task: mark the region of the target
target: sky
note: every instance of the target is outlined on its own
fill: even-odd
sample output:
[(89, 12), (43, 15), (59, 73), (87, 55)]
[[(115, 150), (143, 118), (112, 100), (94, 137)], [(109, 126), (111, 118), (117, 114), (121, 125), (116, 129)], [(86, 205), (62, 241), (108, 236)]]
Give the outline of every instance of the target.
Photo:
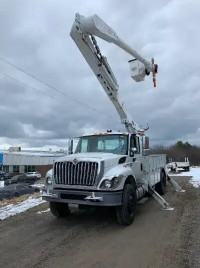
[[(120, 86), (119, 93), (134, 121), (145, 127), (147, 123), (150, 127), (148, 134), (150, 138), (150, 145), (169, 145), (179, 140), (188, 141), (192, 144), (200, 145), (200, 62), (199, 58), (200, 36), (200, 2), (196, 0), (191, 1), (181, 0), (152, 1), (138, 0), (133, 1), (107, 0), (96, 1), (88, 0), (76, 0), (72, 1), (62, 0), (55, 1), (51, 0), (0, 0), (0, 148), (7, 148), (11, 146), (20, 146), (24, 148), (65, 148), (69, 137), (110, 129), (125, 131), (117, 113), (75, 44), (69, 35), (76, 13), (86, 16), (96, 14), (117, 32), (118, 36), (149, 60), (153, 57), (158, 65), (157, 88), (153, 87), (152, 76), (146, 77), (144, 82), (136, 83), (130, 76), (128, 60), (133, 58), (113, 44), (97, 39), (102, 54), (106, 56)], [(21, 69), (39, 79), (42, 83), (19, 70)]]

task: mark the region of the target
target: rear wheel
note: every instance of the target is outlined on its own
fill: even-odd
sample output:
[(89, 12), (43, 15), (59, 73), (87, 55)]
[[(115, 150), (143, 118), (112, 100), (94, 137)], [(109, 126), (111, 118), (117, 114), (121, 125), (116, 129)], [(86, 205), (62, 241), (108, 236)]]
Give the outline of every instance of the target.
[(68, 204), (64, 203), (54, 202), (49, 202), (50, 210), (53, 215), (57, 217), (65, 217), (69, 215), (70, 214), (70, 210), (69, 209)]
[(136, 196), (136, 192), (133, 186), (129, 184), (126, 184), (124, 188), (122, 199), (122, 205), (117, 207), (116, 206), (116, 211), (117, 217), (119, 224), (126, 226), (131, 224), (133, 221), (135, 216), (137, 199)]
[(160, 195), (164, 195), (166, 192), (166, 176), (164, 172), (162, 170), (160, 177), (160, 182), (156, 184), (155, 189)]

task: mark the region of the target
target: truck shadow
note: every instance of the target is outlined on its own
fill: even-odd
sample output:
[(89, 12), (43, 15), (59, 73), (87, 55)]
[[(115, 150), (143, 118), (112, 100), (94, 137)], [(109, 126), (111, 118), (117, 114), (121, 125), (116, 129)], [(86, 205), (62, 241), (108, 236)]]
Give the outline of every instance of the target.
[(65, 218), (56, 218), (55, 220), (60, 222), (60, 224), (65, 224), (69, 225), (73, 224), (73, 225), (77, 223), (78, 224), (89, 224), (97, 222), (100, 223), (113, 223), (113, 224), (118, 221), (117, 220), (115, 213), (115, 208), (109, 208), (111, 207), (106, 208), (92, 207), (91, 208), (83, 209), (73, 208), (69, 210), (71, 210), (71, 214)]

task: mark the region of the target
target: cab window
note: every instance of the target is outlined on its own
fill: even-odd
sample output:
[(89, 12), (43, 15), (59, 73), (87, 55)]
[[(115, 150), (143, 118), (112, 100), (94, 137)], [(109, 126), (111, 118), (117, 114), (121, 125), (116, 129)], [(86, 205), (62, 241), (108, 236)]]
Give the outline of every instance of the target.
[(131, 136), (130, 145), (132, 149), (134, 147), (138, 150), (134, 153), (136, 154), (140, 154), (140, 140), (138, 136), (134, 135)]
[(81, 152), (83, 153), (87, 152), (88, 144), (88, 140), (87, 139), (83, 139), (81, 145)]

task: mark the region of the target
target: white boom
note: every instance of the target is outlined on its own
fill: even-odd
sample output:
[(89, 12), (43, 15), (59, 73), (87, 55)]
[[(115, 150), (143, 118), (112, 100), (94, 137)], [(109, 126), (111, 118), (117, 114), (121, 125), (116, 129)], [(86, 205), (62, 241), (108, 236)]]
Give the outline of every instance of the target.
[(131, 76), (136, 82), (143, 81), (145, 76), (152, 72), (153, 76), (154, 85), (155, 87), (155, 74), (157, 71), (157, 66), (152, 58), (152, 62), (147, 60), (118, 37), (117, 33), (96, 15), (88, 17), (84, 17), (77, 13), (70, 34), (72, 38), (78, 47), (84, 57), (96, 76), (109, 98), (115, 107), (120, 117), (121, 121), (125, 126), (128, 132), (131, 133), (136, 134), (138, 129), (137, 124), (133, 122), (124, 105), (120, 100), (118, 94), (119, 86), (115, 77), (107, 61), (106, 57), (102, 56), (96, 40), (94, 36), (96, 36), (106, 41), (114, 44), (121, 48), (128, 53), (136, 59), (130, 61), (131, 69)]

